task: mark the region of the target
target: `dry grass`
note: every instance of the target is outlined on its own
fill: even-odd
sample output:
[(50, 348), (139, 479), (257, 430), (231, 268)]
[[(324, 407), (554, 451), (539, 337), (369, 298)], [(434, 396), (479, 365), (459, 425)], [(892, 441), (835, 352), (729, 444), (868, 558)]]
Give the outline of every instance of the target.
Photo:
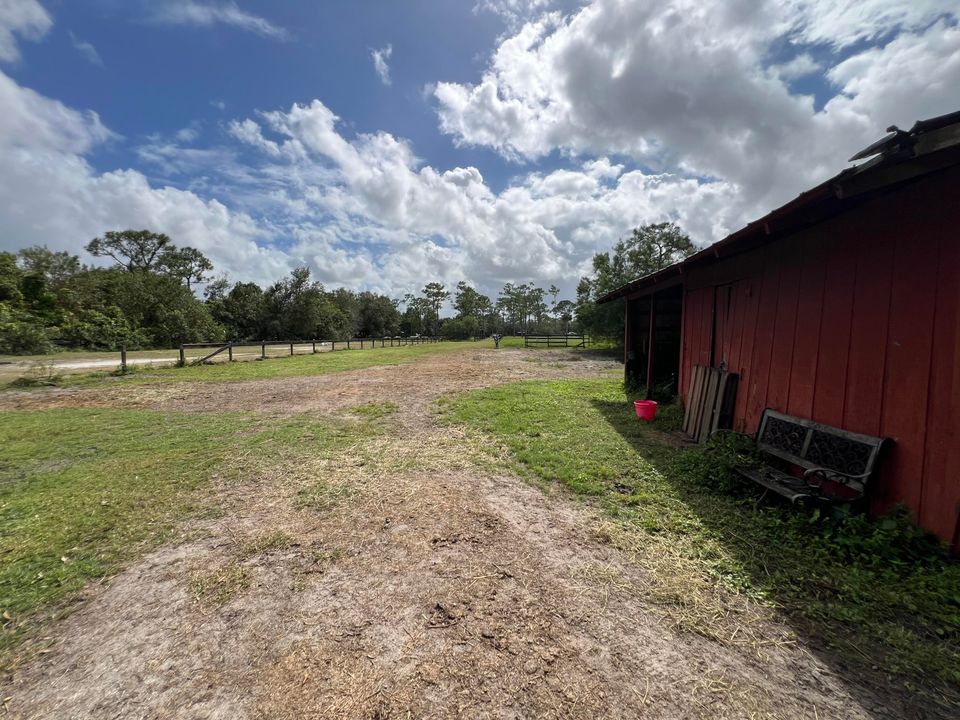
[(759, 659), (764, 659), (766, 650), (772, 647), (781, 648), (796, 645), (796, 636), (784, 626), (774, 635), (770, 634), (775, 615), (769, 608), (743, 595), (726, 591), (705, 569), (701, 562), (693, 558), (670, 537), (653, 535), (615, 521), (603, 520), (594, 527), (593, 533), (598, 540), (609, 544), (628, 555), (632, 563), (643, 570), (644, 581), (641, 586), (629, 586), (630, 591), (642, 594), (677, 632), (691, 632), (723, 645), (748, 648)]
[(256, 534), (252, 537), (240, 541), (236, 546), (236, 551), (240, 559), (247, 559), (274, 551), (288, 548), (296, 543), (296, 539), (290, 534), (283, 530), (274, 530)]
[(218, 567), (211, 568), (207, 567), (198, 568), (191, 573), (189, 579), (189, 587), (194, 600), (204, 608), (209, 608), (222, 606), (228, 603), (249, 586), (250, 582), (249, 571), (241, 564), (235, 560), (231, 560)]

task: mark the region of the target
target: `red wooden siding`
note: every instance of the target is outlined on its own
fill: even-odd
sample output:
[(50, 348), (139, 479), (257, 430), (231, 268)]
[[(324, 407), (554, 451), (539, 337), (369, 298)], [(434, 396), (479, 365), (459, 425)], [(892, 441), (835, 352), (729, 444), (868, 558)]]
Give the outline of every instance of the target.
[(788, 413), (802, 417), (811, 417), (813, 410), (819, 354), (810, 350), (819, 347), (825, 284), (827, 240), (822, 236), (814, 236), (804, 247), (797, 304), (796, 320), (791, 371), (789, 382)]
[(886, 355), (883, 350), (886, 346), (890, 307), (891, 280), (893, 273), (893, 239), (888, 236), (874, 236), (860, 229), (858, 236), (857, 266), (854, 282), (854, 303), (850, 334), (850, 344), (846, 376), (845, 409), (843, 427), (850, 430), (876, 436), (880, 433)]
[(741, 377), (733, 425), (750, 433), (756, 430), (763, 409), (769, 407), (854, 431), (896, 439), (871, 492), (872, 510), (883, 513), (895, 503), (905, 503), (922, 525), (949, 541), (956, 534), (960, 496), (960, 236), (960, 169), (956, 167), (911, 184), (829, 220), (737, 256), (690, 269), (685, 281), (681, 393), (685, 395), (692, 365), (724, 362)]
[(824, 423), (836, 427), (843, 426), (846, 389), (846, 371), (849, 357), (854, 299), (856, 263), (856, 238), (852, 235), (850, 223), (841, 223), (838, 229), (846, 235), (830, 246), (830, 261), (826, 262), (823, 301), (821, 308), (820, 333), (821, 340), (817, 345), (817, 366), (813, 416), (821, 418)]
[(925, 457), (924, 478), (920, 501), (920, 523), (943, 537), (949, 538), (951, 532), (956, 533), (957, 511), (956, 484), (960, 475), (960, 272), (960, 242), (954, 237), (944, 237), (940, 245), (937, 293), (930, 381)]
[(876, 499), (885, 507), (901, 501), (919, 514), (924, 458), (934, 309), (936, 295), (938, 236), (921, 236), (924, 223), (918, 223), (919, 227), (913, 232), (904, 232), (896, 242), (887, 342), (881, 434), (897, 439), (897, 444), (883, 470), (886, 482), (880, 485), (885, 494)]

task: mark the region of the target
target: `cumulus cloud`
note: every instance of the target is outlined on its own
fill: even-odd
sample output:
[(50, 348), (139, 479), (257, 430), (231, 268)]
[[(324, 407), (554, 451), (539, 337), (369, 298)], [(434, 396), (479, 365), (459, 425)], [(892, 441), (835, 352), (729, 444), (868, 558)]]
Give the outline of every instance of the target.
[[(936, 18), (958, 16), (957, 4), (944, 0), (898, 3), (891, 0), (758, 2), (659, 0), (643, 3), (596, 0), (573, 14), (547, 13), (500, 42), (481, 78), (474, 84), (440, 82), (434, 90), (441, 129), (460, 144), (491, 147), (513, 161), (534, 161), (558, 150), (571, 156), (622, 155), (649, 166), (731, 181), (760, 209), (781, 202), (843, 166), (852, 149), (871, 141), (887, 125), (954, 110), (956, 91), (955, 63), (960, 49), (960, 35), (955, 22)], [(793, 61), (771, 69), (770, 58), (774, 47), (802, 47), (805, 42), (838, 47), (893, 34), (893, 40), (854, 54), (828, 71), (838, 93), (817, 112), (813, 97), (792, 94), (787, 81), (811, 70), (814, 62), (798, 52)], [(889, 69), (898, 66), (916, 82), (893, 79)]]
[[(491, 293), (506, 281), (556, 282), (569, 291), (596, 251), (606, 248), (637, 224), (667, 219), (677, 220), (702, 239), (718, 238), (739, 221), (740, 208), (729, 183), (707, 183), (674, 174), (629, 171), (605, 158), (585, 161), (570, 169), (523, 175), (499, 194), (492, 190), (475, 167), (463, 167), (441, 170), (420, 162), (407, 142), (384, 132), (347, 137), (339, 130), (339, 118), (318, 99), (307, 105), (293, 105), (289, 110), (262, 113), (260, 122), (248, 118), (231, 126), (232, 135), (262, 153), (258, 173), (266, 177), (313, 178), (301, 183), (292, 180), (285, 187), (285, 197), (303, 217), (327, 218), (326, 252), (339, 241), (365, 248), (359, 255), (362, 268), (388, 270), (393, 290), (410, 289), (430, 277), (451, 283), (466, 277)], [(297, 252), (308, 254), (310, 232)], [(327, 172), (317, 176), (318, 166)]]
[(155, 23), (175, 25), (190, 25), (203, 27), (223, 24), (271, 38), (284, 40), (288, 35), (286, 30), (273, 24), (266, 19), (242, 10), (234, 1), (206, 2), (199, 0), (158, 0), (149, 4), (148, 20)]
[(153, 187), (143, 174), (126, 168), (99, 174), (84, 157), (94, 148), (115, 138), (95, 113), (78, 111), (21, 86), (0, 71), (0, 153), (4, 158), (4, 168), (0, 176), (0, 212), (4, 225), (0, 249), (12, 251), (35, 243), (80, 254), (85, 243), (106, 230), (145, 227), (170, 234), (179, 243), (196, 247), (211, 257), (217, 266), (241, 277), (271, 282), (295, 264), (292, 258), (269, 245), (269, 233), (248, 215), (231, 211), (223, 204), (174, 187)]
[(22, 39), (37, 40), (43, 37), (52, 25), (52, 19), (45, 9), (35, 0), (0, 0), (0, 61), (13, 62), (20, 58), (17, 36)]
[(382, 83), (386, 85), (391, 85), (391, 81), (389, 63), (393, 50), (392, 45), (388, 44), (386, 47), (371, 51), (371, 58), (373, 62), (375, 71)]

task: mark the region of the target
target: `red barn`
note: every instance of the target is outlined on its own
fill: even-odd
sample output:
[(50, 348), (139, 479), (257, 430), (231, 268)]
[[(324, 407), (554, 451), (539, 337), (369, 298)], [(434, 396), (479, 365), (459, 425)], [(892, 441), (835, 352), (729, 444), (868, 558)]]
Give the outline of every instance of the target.
[(761, 413), (767, 407), (854, 432), (891, 438), (895, 441), (869, 491), (870, 511), (880, 514), (899, 502), (909, 507), (920, 525), (957, 545), (960, 504), (960, 113), (919, 122), (908, 132), (898, 130), (854, 157), (871, 159), (840, 174), (682, 262), (628, 284), (600, 299), (601, 303), (625, 297), (627, 372), (650, 388), (673, 381), (684, 398), (694, 365), (724, 367), (740, 375), (732, 426), (744, 432), (756, 432)]

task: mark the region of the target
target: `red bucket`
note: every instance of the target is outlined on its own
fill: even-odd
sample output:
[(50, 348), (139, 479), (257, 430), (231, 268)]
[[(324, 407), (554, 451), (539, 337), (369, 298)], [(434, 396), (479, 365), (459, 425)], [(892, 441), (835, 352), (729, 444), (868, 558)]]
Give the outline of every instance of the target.
[(650, 400), (636, 400), (634, 404), (637, 416), (639, 418), (646, 421), (650, 421), (655, 420), (657, 408), (657, 402)]

